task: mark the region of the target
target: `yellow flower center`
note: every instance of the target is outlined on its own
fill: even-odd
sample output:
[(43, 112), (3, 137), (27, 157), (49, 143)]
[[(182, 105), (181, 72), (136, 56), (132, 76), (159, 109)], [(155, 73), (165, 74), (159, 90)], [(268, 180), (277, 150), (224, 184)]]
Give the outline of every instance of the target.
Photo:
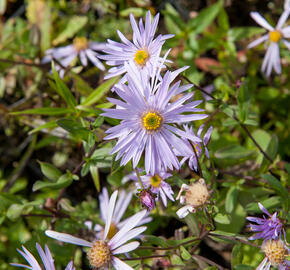
[(276, 30), (272, 31), (270, 31), (269, 34), (269, 38), (271, 42), (279, 42), (282, 37), (282, 35), (280, 31)]
[(161, 126), (162, 122), (162, 117), (156, 112), (148, 112), (144, 114), (142, 118), (143, 126), (147, 129), (145, 130), (152, 131), (152, 130), (154, 131), (158, 129)]
[(140, 66), (144, 66), (149, 58), (149, 55), (146, 49), (141, 49), (143, 50), (138, 50), (135, 54), (134, 59), (136, 63)]
[(82, 50), (84, 50), (88, 48), (88, 42), (86, 38), (84, 37), (76, 37), (73, 41), (73, 45), (76, 51), (78, 52)]
[(205, 183), (203, 179), (200, 179), (200, 180), (190, 185), (188, 190), (187, 190), (185, 195), (186, 201), (186, 203), (195, 207), (200, 207), (204, 205), (207, 201), (209, 197), (209, 192)]
[(158, 188), (159, 187), (162, 180), (160, 176), (156, 174), (153, 176), (152, 176), (150, 180), (151, 184), (154, 188)]
[(110, 249), (108, 245), (105, 241), (101, 240), (97, 240), (89, 250), (87, 254), (90, 264), (93, 268), (98, 268), (106, 266), (109, 263), (111, 259), (111, 253)]
[(268, 240), (265, 245), (264, 244), (263, 251), (264, 251), (266, 256), (269, 260), (274, 266), (277, 266), (283, 262), (288, 254), (288, 252), (284, 244), (281, 240)]

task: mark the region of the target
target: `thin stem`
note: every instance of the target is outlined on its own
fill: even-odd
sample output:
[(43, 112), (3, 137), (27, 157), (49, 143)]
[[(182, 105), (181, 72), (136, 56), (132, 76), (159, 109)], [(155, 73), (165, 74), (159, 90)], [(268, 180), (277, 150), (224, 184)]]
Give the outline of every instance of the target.
[(259, 246), (246, 240), (245, 240), (235, 237), (223, 235), (219, 235), (212, 232), (210, 232), (209, 235), (220, 238), (222, 238), (234, 241), (238, 241), (248, 245), (250, 245), (254, 247), (258, 248)]
[(16, 65), (23, 65), (32, 67), (36, 67), (47, 70), (46, 66), (45, 68), (46, 64), (42, 64), (30, 63), (23, 62), (11, 60), (10, 59), (6, 59), (0, 58), (0, 62), (8, 63)]
[(153, 255), (151, 256), (145, 256), (134, 258), (122, 258), (122, 261), (129, 261), (142, 260), (152, 258), (165, 257), (169, 257), (169, 255)]
[(201, 178), (203, 178), (203, 174), (201, 168), (199, 160), (195, 147), (191, 141), (189, 140), (190, 143), (193, 149), (197, 162), (198, 169), (200, 174)]
[(142, 183), (140, 175), (137, 169), (135, 169), (135, 170), (137, 177), (139, 183), (142, 189), (144, 189), (143, 183)]
[(186, 241), (174, 246), (166, 247), (162, 248), (158, 247), (145, 246), (141, 246), (137, 249), (146, 249), (161, 250), (167, 250), (176, 249), (180, 247), (181, 246), (183, 246), (189, 244), (193, 242), (203, 240), (200, 238), (194, 238), (194, 239)]

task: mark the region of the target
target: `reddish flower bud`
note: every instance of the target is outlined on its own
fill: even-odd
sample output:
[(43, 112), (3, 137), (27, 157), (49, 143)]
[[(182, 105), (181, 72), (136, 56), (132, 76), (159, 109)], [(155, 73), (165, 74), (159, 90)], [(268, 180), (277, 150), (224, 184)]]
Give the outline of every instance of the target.
[(145, 207), (148, 211), (152, 211), (153, 208), (155, 208), (155, 198), (153, 194), (150, 190), (148, 190), (144, 189), (140, 191), (138, 195), (140, 199), (140, 201), (143, 207)]

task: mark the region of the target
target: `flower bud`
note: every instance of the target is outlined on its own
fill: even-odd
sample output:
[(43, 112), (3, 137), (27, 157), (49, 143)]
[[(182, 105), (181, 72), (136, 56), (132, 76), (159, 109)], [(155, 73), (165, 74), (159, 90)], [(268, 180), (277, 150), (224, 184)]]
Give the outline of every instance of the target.
[(140, 191), (138, 195), (140, 199), (140, 201), (143, 207), (145, 207), (148, 211), (152, 211), (153, 208), (155, 208), (155, 198), (153, 194), (150, 190), (148, 190), (144, 189)]

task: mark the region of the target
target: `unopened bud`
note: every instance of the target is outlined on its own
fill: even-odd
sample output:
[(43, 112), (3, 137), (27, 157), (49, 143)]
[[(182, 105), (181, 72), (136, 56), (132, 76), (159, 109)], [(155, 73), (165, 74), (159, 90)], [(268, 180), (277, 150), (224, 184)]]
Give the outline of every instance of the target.
[(145, 207), (148, 211), (152, 211), (153, 208), (155, 208), (155, 198), (153, 194), (150, 190), (142, 189), (138, 195), (140, 199), (140, 201), (143, 207)]

